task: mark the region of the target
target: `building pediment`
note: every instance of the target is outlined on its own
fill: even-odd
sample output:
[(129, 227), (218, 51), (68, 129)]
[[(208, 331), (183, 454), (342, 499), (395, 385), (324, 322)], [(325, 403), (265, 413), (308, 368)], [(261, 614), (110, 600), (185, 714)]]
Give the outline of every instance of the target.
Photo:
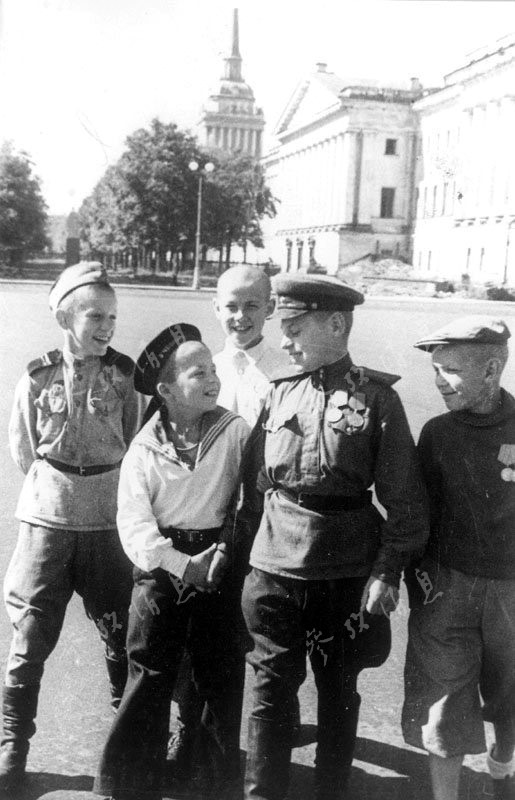
[(315, 119), (333, 111), (341, 105), (338, 96), (339, 91), (343, 86), (343, 82), (331, 73), (323, 73), (327, 77), (332, 76), (335, 80), (332, 87), (317, 79), (317, 74), (299, 84), (286, 107), (280, 119), (276, 129), (276, 134), (281, 134), (290, 129), (298, 128), (310, 123)]

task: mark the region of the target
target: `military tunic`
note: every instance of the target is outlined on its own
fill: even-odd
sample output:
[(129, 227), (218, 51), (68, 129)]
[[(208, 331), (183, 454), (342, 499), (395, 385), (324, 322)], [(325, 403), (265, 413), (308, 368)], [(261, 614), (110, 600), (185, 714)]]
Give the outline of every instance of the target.
[[(244, 513), (257, 519), (261, 510), (260, 495), (254, 487), (265, 488), (263, 513), (250, 555), (251, 566), (270, 573), (305, 580), (321, 580), (372, 574), (396, 587), (403, 566), (424, 547), (427, 537), (426, 499), (421, 484), (414, 445), (400, 399), (390, 385), (399, 378), (353, 365), (349, 355), (339, 361), (315, 371), (274, 383), (258, 425), (251, 436), (244, 474), (246, 506)], [(334, 498), (353, 498), (357, 507), (339, 512), (319, 513), (308, 506), (314, 494), (322, 510), (325, 496), (329, 512)], [(372, 485), (388, 517), (383, 520), (366, 495)], [(293, 500), (301, 494), (301, 503)]]

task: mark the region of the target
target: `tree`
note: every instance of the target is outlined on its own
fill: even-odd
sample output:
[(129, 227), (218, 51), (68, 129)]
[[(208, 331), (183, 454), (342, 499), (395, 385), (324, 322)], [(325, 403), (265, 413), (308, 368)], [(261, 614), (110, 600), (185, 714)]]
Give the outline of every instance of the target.
[(26, 254), (43, 250), (49, 243), (46, 233), (47, 217), (47, 207), (41, 192), (40, 179), (33, 174), (33, 164), (27, 153), (22, 151), (16, 152), (11, 142), (5, 142), (0, 149), (0, 252), (5, 254), (9, 263), (13, 265), (19, 265)]
[(263, 169), (259, 162), (251, 156), (220, 153), (214, 159), (216, 168), (212, 175), (212, 183), (206, 187), (203, 217), (203, 240), (212, 247), (225, 248), (225, 263), (229, 266), (232, 243), (236, 243), (245, 249), (248, 241), (257, 247), (263, 247), (263, 242), (260, 221), (264, 216), (274, 217), (276, 213), (275, 199), (266, 184)]

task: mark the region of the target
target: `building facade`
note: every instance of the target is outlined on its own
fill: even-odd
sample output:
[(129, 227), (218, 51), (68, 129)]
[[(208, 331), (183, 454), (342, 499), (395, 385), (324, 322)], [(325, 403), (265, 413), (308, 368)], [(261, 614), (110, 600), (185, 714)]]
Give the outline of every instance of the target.
[(227, 152), (246, 154), (260, 159), (262, 152), (262, 139), (265, 122), (263, 111), (257, 106), (252, 89), (242, 78), (242, 60), (239, 48), (239, 29), (238, 10), (234, 8), (231, 56), (225, 59), (224, 75), (216, 92), (210, 96), (203, 109), (199, 130), (199, 139), (202, 145), (209, 149), (217, 149)]
[(313, 74), (297, 88), (281, 117), (275, 132), (276, 144), (263, 160), (266, 170), (267, 182), (278, 201), (278, 216), (264, 227), (267, 252), (274, 262), (289, 270), (321, 266), (333, 274), (338, 268), (370, 254), (410, 257), (414, 214), (418, 143), (418, 120), (412, 104), (423, 94), (418, 80), (412, 79), (410, 88), (393, 88), (369, 81), (341, 79), (320, 63)]
[(413, 262), (415, 271), (452, 280), (467, 274), (473, 282), (507, 283), (515, 287), (515, 159), (513, 153), (515, 137), (515, 37), (511, 36), (472, 54), (464, 65), (444, 77), (444, 87), (417, 101), (415, 108), (420, 117), (421, 133), (421, 179), (419, 186), (413, 252)]

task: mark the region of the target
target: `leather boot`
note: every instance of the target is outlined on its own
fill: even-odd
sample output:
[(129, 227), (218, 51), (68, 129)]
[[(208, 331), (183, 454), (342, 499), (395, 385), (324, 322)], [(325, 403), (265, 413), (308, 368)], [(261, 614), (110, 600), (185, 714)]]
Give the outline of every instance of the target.
[(121, 701), (127, 679), (128, 671), (128, 665), (126, 656), (120, 659), (116, 659), (106, 656), (105, 659), (109, 680), (111, 696), (111, 706), (115, 714)]
[(250, 717), (248, 727), (247, 758), (245, 780), (245, 798), (251, 798), (255, 800), (284, 800), (288, 789), (291, 752), (291, 731), (284, 732), (276, 721)]
[(345, 800), (347, 784), (350, 774), (356, 738), (361, 698), (359, 694), (352, 689), (344, 689), (343, 708), (340, 718), (324, 721), (319, 718), (315, 764), (315, 800)]
[(26, 762), (29, 749), (29, 740), (36, 730), (34, 720), (36, 716), (39, 690), (39, 685), (3, 687), (3, 735), (0, 752), (0, 789), (12, 789), (22, 783), (25, 776)]

